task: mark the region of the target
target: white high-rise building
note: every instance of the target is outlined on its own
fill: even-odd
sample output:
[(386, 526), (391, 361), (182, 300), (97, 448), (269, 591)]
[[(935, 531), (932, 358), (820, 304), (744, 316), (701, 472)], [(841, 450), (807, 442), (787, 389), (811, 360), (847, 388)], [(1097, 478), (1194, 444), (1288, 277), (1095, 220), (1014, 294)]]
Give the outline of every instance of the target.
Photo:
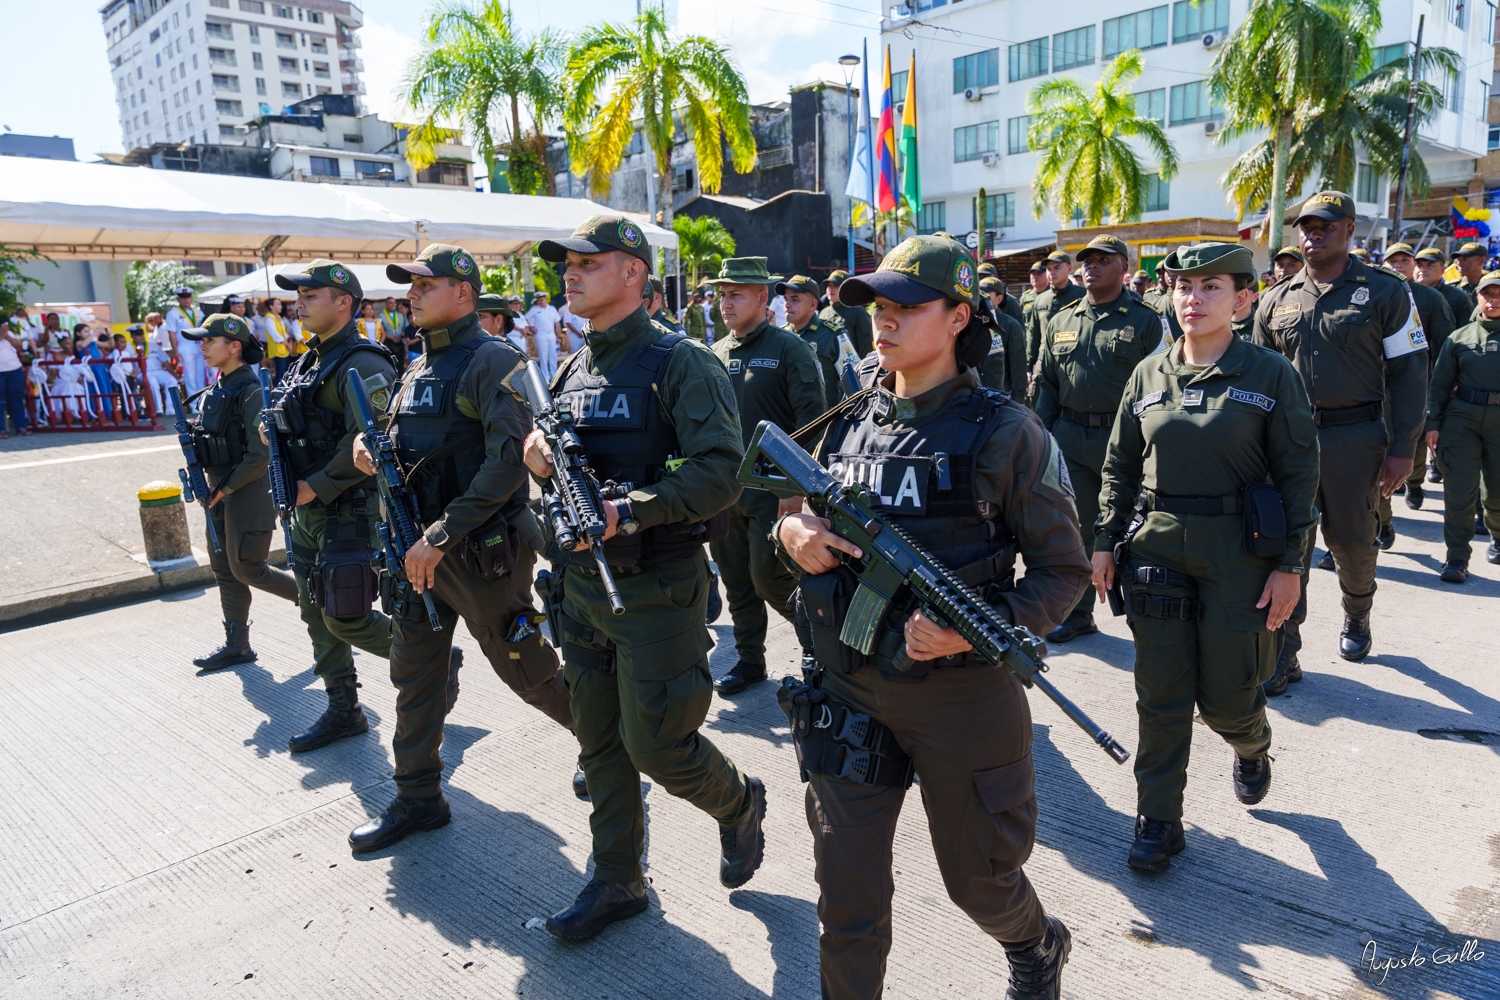
[(256, 0), (110, 0), (101, 9), (124, 144), (127, 150), (164, 142), (243, 144), (246, 135), (235, 127), (316, 94), (365, 94), (357, 30), (364, 24), (361, 8), (345, 0), (298, 0), (294, 4)]

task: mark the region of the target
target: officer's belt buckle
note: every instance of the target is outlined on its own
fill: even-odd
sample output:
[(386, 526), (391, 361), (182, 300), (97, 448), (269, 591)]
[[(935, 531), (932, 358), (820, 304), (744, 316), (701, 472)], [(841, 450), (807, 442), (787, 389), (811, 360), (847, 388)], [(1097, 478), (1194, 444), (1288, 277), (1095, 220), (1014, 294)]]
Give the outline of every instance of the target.
[(838, 743), (854, 751), (869, 752), (881, 757), (891, 756), (892, 742), (888, 728), (867, 714), (850, 711), (845, 709), (839, 725), (832, 733), (833, 740)]

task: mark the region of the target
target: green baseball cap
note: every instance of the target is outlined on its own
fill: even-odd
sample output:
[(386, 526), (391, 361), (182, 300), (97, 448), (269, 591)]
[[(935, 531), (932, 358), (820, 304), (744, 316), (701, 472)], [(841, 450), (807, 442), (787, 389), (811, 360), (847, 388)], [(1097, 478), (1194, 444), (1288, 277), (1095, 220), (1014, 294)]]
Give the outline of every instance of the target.
[(1176, 276), (1193, 276), (1217, 274), (1243, 274), (1253, 280), (1258, 277), (1254, 264), (1253, 255), (1249, 249), (1237, 243), (1209, 242), (1190, 246), (1181, 246), (1164, 260), (1167, 272)]
[(1055, 262), (1067, 263), (1072, 264), (1072, 258), (1066, 253), (1060, 250), (1050, 253), (1045, 260)]
[(1333, 221), (1343, 219), (1352, 219), (1356, 218), (1355, 201), (1349, 195), (1336, 191), (1324, 191), (1313, 195), (1304, 202), (1293, 224), (1307, 217), (1315, 217)]
[(817, 283), (810, 277), (803, 275), (795, 275), (778, 283), (775, 288), (776, 294), (781, 295), (790, 290), (810, 295), (815, 298), (819, 296), (821, 291)]
[(1368, 251), (1362, 248), (1356, 248), (1350, 251), (1350, 256), (1360, 260), (1365, 263), (1370, 263), (1372, 259)]
[(1452, 254), (1453, 258), (1471, 256), (1488, 256), (1488, 249), (1482, 244), (1475, 242), (1465, 242), (1455, 251)]
[(482, 293), (478, 299), (478, 312), (485, 313), (497, 313), (514, 316), (505, 297), (496, 293)]
[(769, 275), (767, 267), (767, 257), (740, 257), (724, 259), (718, 276), (708, 280), (708, 284), (714, 285), (721, 284), (775, 285), (784, 280), (778, 275)]
[(463, 248), (449, 244), (433, 243), (424, 248), (413, 263), (393, 263), (387, 265), (386, 274), (389, 279), (400, 284), (410, 284), (414, 276), (435, 277), (450, 277), (470, 283), (476, 292), (482, 291), (479, 266), (471, 254)]
[(1490, 286), (1500, 284), (1500, 271), (1491, 271), (1483, 274), (1475, 289), (1476, 293)]
[(622, 214), (599, 214), (591, 217), (576, 228), (571, 238), (556, 240), (543, 240), (537, 244), (537, 254), (550, 263), (564, 263), (568, 251), (588, 255), (619, 251), (635, 257), (645, 263), (649, 273), (653, 268), (653, 253), (640, 224)]
[(347, 292), (357, 300), (363, 299), (362, 286), (350, 267), (334, 260), (319, 258), (313, 260), (297, 271), (278, 273), (275, 278), (278, 287), (288, 290), (294, 290), (301, 287), (328, 287)]
[(985, 262), (978, 265), (977, 269), (977, 273), (982, 276), (995, 276), (997, 272), (995, 265), (990, 262)]
[(209, 317), (201, 327), (183, 330), (181, 335), (190, 340), (199, 341), (212, 337), (221, 337), (248, 345), (255, 340), (247, 319), (230, 313), (216, 313)]
[(1447, 259), (1442, 250), (1433, 245), (1416, 252), (1415, 257), (1420, 260), (1433, 261), (1441, 263), (1445, 263)]
[(838, 269), (831, 272), (824, 282), (825, 285), (830, 284), (840, 284), (851, 276), (848, 271)]
[(1132, 280), (1142, 280), (1149, 281), (1152, 277), (1144, 270), (1136, 270), (1132, 276)]
[(1102, 252), (1116, 254), (1128, 260), (1129, 254), (1128, 246), (1121, 240), (1114, 236), (1105, 234), (1095, 237), (1078, 254), (1078, 261), (1083, 262), (1090, 253)]
[(1044, 261), (1035, 261), (1029, 269), (1031, 273), (1046, 272), (1046, 267)]
[(995, 277), (991, 275), (987, 275), (979, 280), (978, 287), (980, 292), (987, 294), (998, 292), (1002, 292), (1004, 288), (1003, 284)]
[(1275, 260), (1287, 255), (1301, 262), (1305, 263), (1305, 259), (1300, 249), (1290, 246), (1280, 248), (1275, 255)]
[(973, 257), (966, 247), (953, 238), (930, 235), (911, 236), (888, 252), (875, 273), (849, 279), (840, 289), (840, 300), (853, 306), (864, 306), (879, 296), (904, 305), (915, 305), (945, 297), (955, 301), (976, 304), (977, 268)]
[(1414, 251), (1410, 244), (1403, 242), (1397, 242), (1387, 247), (1384, 253), (1384, 258), (1389, 259), (1392, 255), (1399, 254), (1404, 254), (1414, 256)]

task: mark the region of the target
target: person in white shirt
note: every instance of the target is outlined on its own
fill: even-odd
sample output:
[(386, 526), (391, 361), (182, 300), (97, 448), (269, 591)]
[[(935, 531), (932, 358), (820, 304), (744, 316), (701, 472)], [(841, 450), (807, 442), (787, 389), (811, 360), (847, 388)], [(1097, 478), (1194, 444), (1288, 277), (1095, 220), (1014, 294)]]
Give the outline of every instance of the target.
[(770, 302), (768, 308), (771, 315), (771, 324), (781, 327), (786, 327), (787, 322), (786, 315), (786, 308), (784, 296), (778, 294)]
[(569, 354), (575, 353), (583, 348), (585, 342), (583, 331), (587, 321), (573, 314), (564, 303), (558, 313), (567, 337), (567, 348)]
[(381, 328), (374, 301), (366, 299), (362, 302), (357, 323), (358, 332), (372, 343), (381, 344)]
[(562, 326), (558, 310), (549, 304), (547, 291), (537, 291), (534, 297), (534, 305), (524, 313), (527, 323), (533, 329), (538, 363), (546, 379), (550, 382), (557, 370), (559, 344), (562, 333)]
[(22, 345), (21, 338), (12, 333), (9, 322), (0, 317), (0, 438), (9, 437), (4, 420), (7, 411), (16, 431), (23, 436), (30, 434), (25, 406), (25, 374), (19, 352)]
[(176, 338), (166, 326), (160, 313), (152, 312), (145, 317), (148, 380), (151, 386), (158, 414), (170, 415), (171, 409), (165, 394), (168, 389), (177, 385), (177, 379), (171, 370), (180, 364), (176, 350)]
[(169, 309), (165, 318), (165, 326), (172, 335), (176, 346), (177, 356), (181, 362), (186, 395), (190, 396), (203, 389), (207, 382), (207, 367), (203, 359), (199, 345), (195, 342), (180, 336), (183, 330), (200, 328), (205, 320), (204, 314), (193, 302), (193, 290), (185, 286), (175, 290), (177, 304)]

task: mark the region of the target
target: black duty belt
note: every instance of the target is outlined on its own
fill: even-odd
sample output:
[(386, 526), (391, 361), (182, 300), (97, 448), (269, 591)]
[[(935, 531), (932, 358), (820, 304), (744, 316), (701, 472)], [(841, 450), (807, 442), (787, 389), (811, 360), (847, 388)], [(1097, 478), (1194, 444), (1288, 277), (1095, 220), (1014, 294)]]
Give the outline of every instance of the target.
[(1061, 407), (1061, 418), (1088, 428), (1111, 428), (1116, 418), (1115, 412), (1090, 412), (1080, 411), (1067, 407)]
[(1313, 417), (1315, 425), (1319, 427), (1334, 427), (1381, 420), (1383, 419), (1383, 402), (1378, 401), (1351, 407), (1332, 409), (1313, 407)]
[(1130, 576), (1132, 584), (1139, 586), (1159, 586), (1196, 587), (1196, 582), (1191, 577), (1166, 567), (1150, 565), (1127, 567), (1126, 571)]
[(1239, 496), (1212, 497), (1193, 497), (1171, 496), (1147, 491), (1144, 495), (1146, 509), (1176, 514), (1196, 514), (1200, 515), (1239, 514), (1243, 513), (1243, 505)]
[(1202, 617), (1202, 606), (1196, 599), (1189, 597), (1176, 598), (1132, 592), (1130, 598), (1132, 615), (1171, 620), (1196, 621)]
[(1459, 384), (1455, 389), (1455, 396), (1462, 401), (1474, 404), (1492, 406), (1500, 406), (1500, 393), (1473, 390)]

